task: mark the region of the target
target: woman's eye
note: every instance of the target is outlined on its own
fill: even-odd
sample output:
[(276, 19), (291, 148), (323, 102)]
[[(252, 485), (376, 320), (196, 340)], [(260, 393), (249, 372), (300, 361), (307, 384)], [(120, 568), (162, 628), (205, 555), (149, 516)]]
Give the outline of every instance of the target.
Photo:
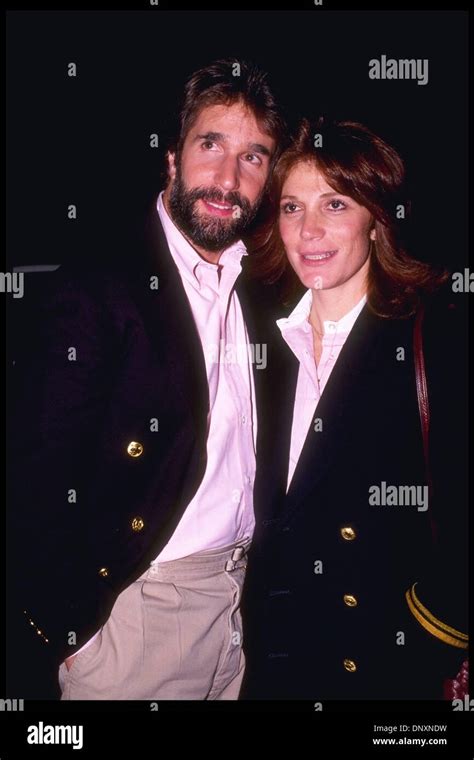
[(298, 208), (296, 204), (292, 202), (287, 202), (281, 206), (281, 209), (282, 213), (290, 214), (294, 213), (297, 209)]
[(329, 206), (331, 210), (342, 210), (340, 209), (346, 208), (346, 204), (342, 201), (338, 199), (333, 199), (335, 200), (330, 201)]

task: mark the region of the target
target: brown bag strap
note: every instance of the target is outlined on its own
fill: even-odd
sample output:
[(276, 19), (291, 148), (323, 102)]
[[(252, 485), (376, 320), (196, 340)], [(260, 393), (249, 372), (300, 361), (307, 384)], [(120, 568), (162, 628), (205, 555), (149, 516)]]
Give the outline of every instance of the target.
[(413, 345), (415, 372), (417, 396), (423, 443), (426, 482), (428, 486), (429, 503), (432, 532), (434, 541), (436, 541), (436, 526), (431, 508), (432, 486), (432, 481), (430, 468), (429, 445), (430, 413), (428, 390), (423, 347), (422, 327), (424, 315), (424, 306), (421, 304), (416, 314), (415, 318), (413, 334)]
[[(437, 528), (431, 507), (432, 485), (429, 460), (429, 444), (430, 410), (423, 348), (422, 327), (424, 312), (424, 308), (421, 304), (415, 318), (413, 337), (413, 346), (417, 395), (423, 442), (426, 478), (429, 490), (429, 503), (432, 535), (435, 545), (437, 538)], [(462, 700), (468, 692), (468, 660), (464, 660), (458, 674), (454, 679), (444, 679), (444, 699), (449, 700), (457, 698)]]
[(413, 344), (416, 382), (417, 396), (422, 433), (426, 474), (429, 474), (429, 439), (430, 413), (428, 393), (423, 347), (422, 328), (424, 313), (424, 307), (421, 305), (417, 312), (415, 319), (413, 337)]

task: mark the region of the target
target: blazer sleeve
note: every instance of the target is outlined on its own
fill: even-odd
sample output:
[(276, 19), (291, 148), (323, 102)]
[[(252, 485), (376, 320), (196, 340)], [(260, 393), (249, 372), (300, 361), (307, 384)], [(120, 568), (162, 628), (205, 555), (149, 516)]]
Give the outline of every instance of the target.
[[(87, 526), (93, 534), (93, 518), (86, 500), (85, 483), (93, 465), (93, 445), (107, 397), (107, 383), (115, 340), (104, 314), (104, 292), (99, 280), (90, 273), (81, 277), (72, 271), (60, 271), (51, 275), (34, 275), (46, 279), (34, 308), (29, 309), (25, 330), (11, 330), (9, 363), (11, 367), (8, 422), (9, 438), (7, 470), (8, 479), (7, 534), (7, 598), (10, 624), (25, 629), (60, 660), (80, 647), (92, 632), (82, 628), (90, 612), (85, 608), (93, 595), (87, 593), (96, 581), (92, 576), (87, 533)], [(71, 631), (77, 636), (76, 646), (71, 646)], [(25, 300), (29, 295), (27, 274), (25, 286)]]
[(450, 293), (450, 298), (443, 297), (440, 303), (432, 304), (426, 313), (423, 337), (430, 409), (430, 469), (433, 487), (430, 507), (434, 533), (434, 551), (422, 575), (406, 592), (406, 599), (411, 613), (428, 634), (458, 651), (460, 661), (465, 658), (468, 645), (468, 431), (467, 417), (468, 385), (468, 360), (467, 319), (465, 305), (461, 300), (466, 295)]

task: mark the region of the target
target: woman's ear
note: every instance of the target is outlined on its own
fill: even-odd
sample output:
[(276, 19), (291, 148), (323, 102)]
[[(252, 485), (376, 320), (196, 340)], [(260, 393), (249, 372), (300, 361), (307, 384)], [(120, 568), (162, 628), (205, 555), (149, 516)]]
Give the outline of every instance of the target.
[(375, 239), (376, 241), (376, 229), (374, 228), (373, 227), (369, 234), (370, 239), (374, 241)]

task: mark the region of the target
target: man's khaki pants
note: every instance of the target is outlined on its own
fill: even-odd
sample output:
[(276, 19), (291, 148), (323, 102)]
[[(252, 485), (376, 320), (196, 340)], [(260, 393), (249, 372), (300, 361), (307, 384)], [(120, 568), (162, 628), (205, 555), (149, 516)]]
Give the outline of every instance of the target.
[(195, 554), (178, 560), (154, 564), (118, 596), (110, 615), (97, 638), (74, 658), (69, 672), (63, 662), (58, 671), (63, 700), (237, 700), (244, 673), (245, 661), (242, 645), (242, 626), (239, 608), (250, 540), (226, 548)]

